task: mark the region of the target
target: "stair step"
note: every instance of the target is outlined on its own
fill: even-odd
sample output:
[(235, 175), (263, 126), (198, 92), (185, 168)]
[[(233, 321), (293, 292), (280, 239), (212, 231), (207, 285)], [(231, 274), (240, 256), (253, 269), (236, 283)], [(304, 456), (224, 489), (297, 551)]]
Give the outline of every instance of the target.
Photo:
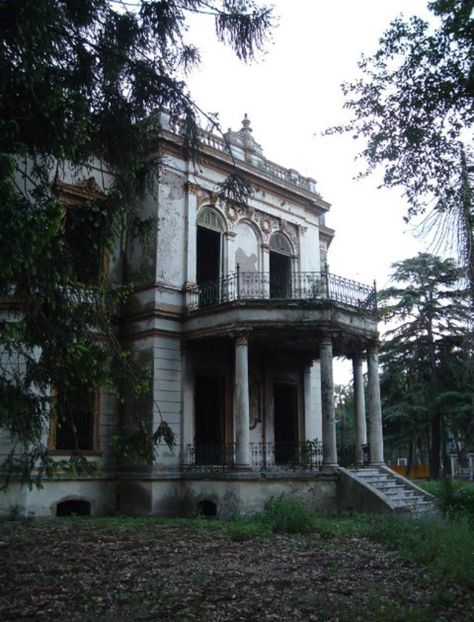
[(354, 469), (350, 470), (354, 477), (363, 483), (375, 488), (388, 501), (390, 505), (396, 512), (420, 515), (427, 513), (433, 513), (437, 511), (436, 506), (433, 502), (424, 497), (422, 493), (399, 480), (388, 472), (382, 471), (375, 468), (367, 469)]

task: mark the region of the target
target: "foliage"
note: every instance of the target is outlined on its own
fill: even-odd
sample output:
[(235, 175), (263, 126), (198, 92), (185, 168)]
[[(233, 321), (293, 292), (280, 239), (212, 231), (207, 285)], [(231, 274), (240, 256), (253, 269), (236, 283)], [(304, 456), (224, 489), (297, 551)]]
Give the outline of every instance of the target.
[[(457, 432), (460, 420), (472, 417), (472, 392), (474, 379), (471, 359), (464, 338), (469, 315), (465, 289), (459, 286), (461, 273), (452, 259), (444, 259), (425, 253), (420, 253), (416, 257), (395, 263), (392, 278), (398, 284), (380, 292), (381, 312), (386, 321), (396, 320), (395, 327), (386, 332), (382, 352), (383, 373), (381, 383), (384, 405), (386, 436), (389, 445), (396, 446), (411, 445), (410, 458), (415, 447), (428, 449), (432, 476), (437, 478), (440, 468), (439, 457), (442, 441), (446, 439), (447, 431)], [(474, 441), (473, 437), (463, 437), (464, 444)]]
[(455, 481), (451, 478), (447, 477), (437, 482), (422, 482), (422, 487), (427, 490), (438, 498), (440, 509), (445, 517), (457, 519), (467, 519), (474, 528), (474, 486), (470, 483), (464, 483), (459, 481)]
[(272, 499), (266, 504), (263, 512), (260, 517), (261, 523), (273, 533), (284, 533), (288, 534), (307, 533), (313, 529), (313, 516), (310, 514), (301, 501), (286, 497), (282, 497), (278, 499)]
[(434, 208), (434, 224), (444, 223), (443, 231), (452, 242), (460, 244), (460, 257), (471, 283), (471, 296), (474, 304), (474, 256), (473, 249), (474, 209), (472, 198), (472, 155), (468, 150), (474, 114), (474, 21), (472, 17), (473, 0), (435, 0), (428, 3), (436, 27), (418, 17), (395, 19), (379, 40), (378, 50), (371, 56), (363, 56), (359, 64), (361, 76), (357, 81), (343, 85), (347, 108), (353, 115), (349, 124), (335, 128), (329, 131), (348, 132), (365, 143), (361, 155), (368, 164), (366, 174), (383, 165), (383, 186), (403, 188), (409, 204), (409, 216), (424, 211), (427, 206)]
[[(19, 470), (21, 482), (31, 483), (31, 468), (38, 467), (37, 475), (50, 474), (56, 465), (44, 444), (55, 399), (62, 405), (55, 415), (74, 434), (76, 451), (81, 449), (73, 413), (78, 396), (90, 395), (106, 385), (138, 399), (148, 390), (135, 372), (130, 355), (121, 349), (113, 319), (133, 287), (119, 287), (124, 275), (117, 274), (112, 281), (105, 259), (106, 255), (119, 271), (124, 265), (122, 253), (131, 236), (154, 224), (140, 220), (139, 207), (144, 191), (152, 191), (159, 172), (161, 110), (166, 110), (172, 126), (181, 128), (184, 149), (195, 156), (199, 112), (188, 91), (182, 76), (199, 62), (199, 52), (186, 38), (186, 20), (191, 13), (205, 13), (215, 20), (217, 39), (228, 42), (243, 61), (254, 59), (269, 34), (271, 10), (250, 0), (146, 0), (128, 3), (105, 0), (0, 0), (0, 275), (0, 301), (5, 312), (0, 323), (0, 425), (15, 441), (8, 463), (10, 470)], [(80, 201), (65, 201), (66, 185), (84, 182), (93, 174), (99, 186), (90, 188)], [(173, 442), (165, 421), (155, 431), (145, 422), (138, 422), (155, 441)], [(130, 452), (138, 432), (131, 429)]]

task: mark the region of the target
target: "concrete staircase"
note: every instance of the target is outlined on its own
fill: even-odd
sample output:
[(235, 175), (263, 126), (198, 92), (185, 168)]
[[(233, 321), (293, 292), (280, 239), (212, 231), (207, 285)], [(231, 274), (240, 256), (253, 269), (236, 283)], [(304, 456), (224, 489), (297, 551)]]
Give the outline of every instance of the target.
[[(368, 506), (364, 511), (390, 511), (404, 513), (411, 513), (417, 515), (437, 512), (433, 496), (420, 488), (410, 481), (384, 466), (369, 468), (344, 470), (345, 478), (353, 479), (352, 492), (359, 497), (364, 505)], [(360, 507), (354, 508), (361, 512)], [(359, 506), (360, 502), (354, 505)]]

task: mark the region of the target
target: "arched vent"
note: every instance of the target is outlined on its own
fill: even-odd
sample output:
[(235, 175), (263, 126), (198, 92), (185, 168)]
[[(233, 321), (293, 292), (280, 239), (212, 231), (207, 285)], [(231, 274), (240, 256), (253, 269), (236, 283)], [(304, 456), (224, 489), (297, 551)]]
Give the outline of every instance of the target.
[(290, 256), (291, 254), (291, 250), (290, 245), (288, 241), (285, 236), (280, 233), (274, 233), (270, 240), (270, 246), (273, 251), (282, 254)]
[(222, 223), (222, 219), (216, 211), (208, 207), (201, 210), (198, 216), (197, 221), (197, 225), (205, 228), (220, 232), (224, 231), (224, 227)]
[(217, 507), (215, 503), (207, 499), (200, 501), (197, 505), (197, 515), (205, 517), (215, 517), (217, 514)]
[(56, 509), (56, 517), (64, 517), (76, 515), (77, 516), (90, 516), (91, 512), (91, 506), (90, 502), (84, 500), (75, 499), (71, 500), (68, 500), (58, 503)]

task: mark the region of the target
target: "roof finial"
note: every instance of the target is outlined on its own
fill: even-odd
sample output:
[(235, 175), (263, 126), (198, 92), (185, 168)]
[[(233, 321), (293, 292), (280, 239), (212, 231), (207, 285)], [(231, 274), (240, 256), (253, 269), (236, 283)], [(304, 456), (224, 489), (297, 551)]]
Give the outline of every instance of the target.
[(251, 122), (250, 121), (248, 118), (248, 116), (246, 112), (244, 115), (244, 119), (242, 120), (242, 124), (243, 128), (242, 129), (252, 132), (252, 130), (250, 127)]

